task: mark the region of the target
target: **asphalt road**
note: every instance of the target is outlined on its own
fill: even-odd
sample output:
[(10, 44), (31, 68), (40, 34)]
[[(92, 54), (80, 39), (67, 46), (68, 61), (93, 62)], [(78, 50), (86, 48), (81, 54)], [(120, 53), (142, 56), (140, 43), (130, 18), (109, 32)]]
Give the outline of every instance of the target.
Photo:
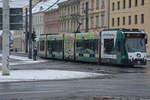
[(52, 81), (32, 82), (9, 83), (0, 83), (0, 100), (51, 100), (51, 98), (65, 98), (69, 97), (74, 98), (72, 97), (97, 96), (115, 96), (140, 97), (145, 97), (150, 98), (150, 78), (147, 74), (148, 70), (148, 66), (150, 66), (150, 63), (146, 66), (144, 68), (140, 66), (140, 67), (135, 68), (116, 66), (108, 66), (92, 64), (78, 63), (60, 61), (50, 60), (48, 62), (44, 63), (37, 64), (23, 65), (11, 66), (11, 69), (15, 70), (19, 70), (28, 69), (28, 70), (33, 69), (50, 69), (65, 70), (84, 71), (102, 73), (112, 74), (112, 78), (106, 78), (102, 79), (98, 78), (90, 79), (70, 80)]
[(118, 96), (141, 97), (149, 97), (150, 95), (150, 84), (146, 77), (144, 77), (143, 73), (135, 74), (131, 73), (129, 74), (125, 74), (119, 75), (114, 78), (110, 79), (92, 79), (78, 80), (58, 81), (35, 82), (17, 83), (4, 83), (0, 84), (0, 100), (48, 100), (48, 98), (67, 97), (71, 97), (90, 96), (97, 96), (95, 95), (102, 96)]

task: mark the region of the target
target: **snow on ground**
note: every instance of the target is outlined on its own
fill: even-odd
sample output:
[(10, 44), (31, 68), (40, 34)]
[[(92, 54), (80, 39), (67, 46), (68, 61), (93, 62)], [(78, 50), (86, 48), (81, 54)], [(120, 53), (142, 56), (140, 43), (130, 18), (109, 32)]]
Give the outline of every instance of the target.
[(52, 80), (57, 80), (72, 79), (90, 78), (95, 77), (101, 76), (105, 76), (105, 74), (91, 73), (87, 72), (83, 72), (69, 71), (52, 70), (13, 70), (10, 72), (10, 76), (2, 76), (2, 72), (0, 70), (0, 83), (3, 82), (17, 82), (32, 81), (37, 81)]
[[(33, 64), (46, 62), (46, 60), (39, 60), (35, 61), (31, 60), (29, 61), (21, 61), (15, 62), (11, 62), (8, 64), (12, 66), (17, 65), (24, 65)], [(0, 66), (2, 66), (2, 63), (0, 63)]]
[[(27, 58), (27, 57), (18, 56), (10, 55), (11, 60), (12, 59), (25, 60), (32, 60)], [(2, 57), (2, 54), (0, 54), (0, 57)]]
[[(10, 56), (11, 59), (16, 59), (21, 61), (15, 62), (10, 62), (10, 65), (20, 65), (29, 64), (33, 64), (38, 63), (47, 62), (47, 60), (40, 60), (42, 59), (35, 61), (34, 61), (30, 59), (27, 58), (29, 57), (24, 57), (11, 55)], [(0, 54), (0, 57), (2, 57), (2, 54)], [(0, 66), (2, 66), (2, 63), (0, 63)]]

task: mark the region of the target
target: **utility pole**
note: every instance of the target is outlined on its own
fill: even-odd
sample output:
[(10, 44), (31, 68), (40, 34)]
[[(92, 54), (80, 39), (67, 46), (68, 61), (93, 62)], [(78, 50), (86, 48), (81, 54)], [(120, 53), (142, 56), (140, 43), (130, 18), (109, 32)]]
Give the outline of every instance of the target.
[(110, 27), (110, 0), (108, 0), (108, 30)]
[(28, 37), (29, 38), (28, 25), (28, 8), (26, 8), (25, 23), (25, 35), (26, 47), (26, 53), (28, 53), (28, 39), (29, 41)]
[(29, 59), (32, 59), (32, 0), (29, 0)]
[(9, 75), (10, 74), (9, 71), (9, 54), (10, 50), (9, 52), (10, 49), (9, 44), (10, 46), (9, 41), (9, 37), (10, 33), (9, 28), (10, 30), (9, 25), (10, 25), (9, 18), (9, 14), (10, 16), (9, 12), (10, 14), (9, 9), (9, 0), (3, 0), (3, 47), (2, 54), (3, 52), (2, 61), (2, 75)]
[(86, 30), (84, 31), (88, 32), (89, 28), (89, 19), (88, 18), (89, 14), (88, 16), (89, 10), (89, 4), (90, 3), (86, 2), (86, 7), (85, 12), (86, 16), (85, 14), (86, 19), (85, 23), (86, 27)]

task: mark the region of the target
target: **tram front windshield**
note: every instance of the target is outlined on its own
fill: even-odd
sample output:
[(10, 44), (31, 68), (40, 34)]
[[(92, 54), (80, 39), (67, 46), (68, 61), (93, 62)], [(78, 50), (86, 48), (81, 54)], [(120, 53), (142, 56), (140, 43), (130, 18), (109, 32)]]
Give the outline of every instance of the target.
[(126, 42), (128, 50), (128, 52), (146, 52), (146, 47), (145, 40), (144, 36), (132, 36), (130, 37), (126, 37)]

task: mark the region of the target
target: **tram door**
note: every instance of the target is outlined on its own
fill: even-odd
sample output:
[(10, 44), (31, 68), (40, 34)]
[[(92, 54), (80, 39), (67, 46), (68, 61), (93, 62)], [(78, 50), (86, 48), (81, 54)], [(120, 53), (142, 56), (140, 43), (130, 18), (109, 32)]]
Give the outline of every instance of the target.
[(103, 33), (102, 31), (101, 38), (101, 63), (113, 63), (116, 59), (117, 58), (115, 54), (115, 46), (116, 34), (115, 33), (105, 32)]

